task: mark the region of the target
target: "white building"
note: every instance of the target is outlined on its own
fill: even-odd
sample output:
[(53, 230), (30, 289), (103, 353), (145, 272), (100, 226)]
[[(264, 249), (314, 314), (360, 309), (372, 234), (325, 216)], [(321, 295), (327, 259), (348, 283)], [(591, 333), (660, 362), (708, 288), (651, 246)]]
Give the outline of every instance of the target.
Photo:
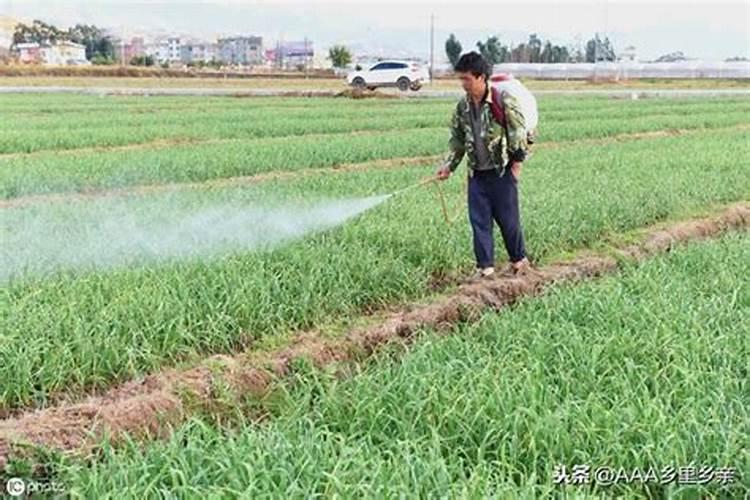
[(171, 37), (167, 39), (168, 53), (168, 62), (176, 62), (181, 61), (181, 41), (179, 37)]
[(145, 47), (143, 38), (139, 37), (133, 37), (129, 42), (119, 39), (113, 39), (112, 42), (114, 47), (115, 59), (120, 62), (128, 65), (134, 58), (145, 56)]
[(218, 44), (197, 40), (192, 40), (181, 45), (181, 61), (185, 63), (197, 63), (201, 62), (206, 63), (219, 59)]
[(295, 69), (301, 66), (305, 67), (309, 67), (315, 56), (314, 48), (312, 40), (307, 39), (300, 41), (279, 42), (275, 50), (274, 58), (278, 65), (287, 69)]
[(42, 63), (41, 48), (39, 44), (31, 42), (32, 43), (19, 43), (14, 46), (14, 51), (19, 63), (28, 64)]
[(69, 41), (60, 41), (53, 44), (23, 43), (16, 44), (14, 48), (20, 63), (41, 63), (45, 65), (87, 65), (91, 63), (86, 59), (85, 46)]
[(222, 38), (218, 39), (218, 57), (223, 62), (229, 64), (252, 65), (262, 64), (264, 58), (263, 51), (263, 39), (259, 36), (242, 36), (236, 37)]
[(165, 63), (169, 62), (169, 44), (165, 41), (158, 41), (158, 42), (145, 45), (145, 55), (150, 56), (158, 63)]
[(145, 46), (145, 54), (154, 58), (155, 61), (161, 64), (166, 63), (188, 63), (202, 61), (207, 62), (219, 58), (217, 45), (199, 40), (184, 40), (179, 37), (169, 37), (169, 38), (156, 41)]

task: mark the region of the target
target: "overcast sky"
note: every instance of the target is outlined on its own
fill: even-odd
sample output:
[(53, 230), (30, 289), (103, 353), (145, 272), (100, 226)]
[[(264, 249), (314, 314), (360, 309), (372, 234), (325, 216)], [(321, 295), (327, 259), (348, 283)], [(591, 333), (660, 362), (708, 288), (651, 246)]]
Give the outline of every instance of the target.
[(28, 20), (36, 17), (64, 28), (81, 21), (131, 33), (189, 34), (211, 40), (218, 35), (253, 34), (264, 36), (267, 46), (278, 39), (295, 40), (306, 36), (314, 41), (316, 49), (324, 49), (334, 43), (345, 43), (358, 50), (388, 57), (412, 55), (426, 58), (429, 52), (429, 31), (430, 15), (435, 14), (435, 43), (438, 59), (443, 59), (445, 38), (454, 31), (466, 50), (473, 49), (476, 41), (493, 34), (499, 35), (503, 43), (524, 41), (531, 32), (561, 44), (582, 44), (597, 31), (608, 34), (618, 51), (629, 45), (634, 45), (641, 60), (653, 59), (665, 53), (681, 50), (688, 56), (708, 60), (721, 60), (733, 56), (750, 56), (750, 1), (720, 2), (650, 1), (545, 1), (500, 1), (467, 3), (411, 0), (370, 2), (331, 2), (317, 1), (295, 2), (274, 0), (258, 1), (218, 0), (214, 1), (174, 0), (0, 0), (0, 14)]

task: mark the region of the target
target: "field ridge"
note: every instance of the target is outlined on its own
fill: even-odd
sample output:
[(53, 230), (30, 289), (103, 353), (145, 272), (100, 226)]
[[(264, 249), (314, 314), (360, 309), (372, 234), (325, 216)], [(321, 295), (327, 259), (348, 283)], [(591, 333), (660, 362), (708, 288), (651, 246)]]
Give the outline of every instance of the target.
[(390, 342), (411, 340), (420, 329), (429, 328), (443, 331), (459, 323), (475, 321), (485, 311), (506, 307), (522, 297), (537, 295), (556, 282), (573, 282), (615, 272), (623, 262), (639, 261), (670, 249), (679, 243), (712, 237), (731, 229), (745, 229), (750, 223), (750, 202), (739, 202), (725, 207), (719, 214), (644, 229), (642, 235), (636, 242), (599, 252), (581, 252), (572, 258), (552, 263), (519, 276), (500, 273), (496, 278), (462, 284), (453, 292), (428, 304), (414, 305), (390, 313), (383, 322), (350, 331), (341, 337), (327, 339), (314, 333), (301, 333), (287, 346), (268, 353), (246, 352), (231, 356), (221, 355), (211, 356), (198, 366), (181, 369), (169, 369), (114, 387), (103, 394), (92, 396), (80, 402), (62, 402), (56, 406), (17, 414), (0, 422), (0, 469), (13, 456), (23, 454), (22, 450), (39, 446), (66, 452), (92, 452), (101, 438), (108, 437), (116, 442), (127, 434), (142, 438), (161, 437), (169, 434), (171, 426), (178, 424), (200, 409), (209, 410), (227, 395), (238, 398), (249, 394), (260, 397), (268, 393), (277, 379), (293, 373), (296, 361), (309, 360), (320, 368), (342, 362), (355, 362), (377, 351)]

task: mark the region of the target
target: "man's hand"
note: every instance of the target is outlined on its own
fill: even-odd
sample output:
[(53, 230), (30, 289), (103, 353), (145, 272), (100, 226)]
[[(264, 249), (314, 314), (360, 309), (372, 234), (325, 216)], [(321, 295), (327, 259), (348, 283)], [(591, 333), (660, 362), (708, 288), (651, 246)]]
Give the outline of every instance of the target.
[(518, 180), (520, 179), (522, 162), (513, 162), (511, 165), (511, 172), (517, 181)]
[(447, 166), (442, 166), (437, 170), (436, 175), (436, 177), (440, 180), (444, 180), (449, 178), (452, 173), (449, 167)]

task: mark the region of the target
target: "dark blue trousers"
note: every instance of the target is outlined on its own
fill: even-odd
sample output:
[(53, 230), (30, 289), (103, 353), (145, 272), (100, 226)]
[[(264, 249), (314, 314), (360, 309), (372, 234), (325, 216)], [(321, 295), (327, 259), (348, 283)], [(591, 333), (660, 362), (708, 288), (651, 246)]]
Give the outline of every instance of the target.
[(493, 219), (500, 228), (504, 243), (511, 262), (521, 261), (526, 255), (520, 217), (517, 181), (508, 167), (502, 176), (495, 170), (474, 172), (468, 182), (468, 196), (469, 216), (473, 233), (473, 243), (477, 266), (482, 268), (494, 266), (494, 256)]

